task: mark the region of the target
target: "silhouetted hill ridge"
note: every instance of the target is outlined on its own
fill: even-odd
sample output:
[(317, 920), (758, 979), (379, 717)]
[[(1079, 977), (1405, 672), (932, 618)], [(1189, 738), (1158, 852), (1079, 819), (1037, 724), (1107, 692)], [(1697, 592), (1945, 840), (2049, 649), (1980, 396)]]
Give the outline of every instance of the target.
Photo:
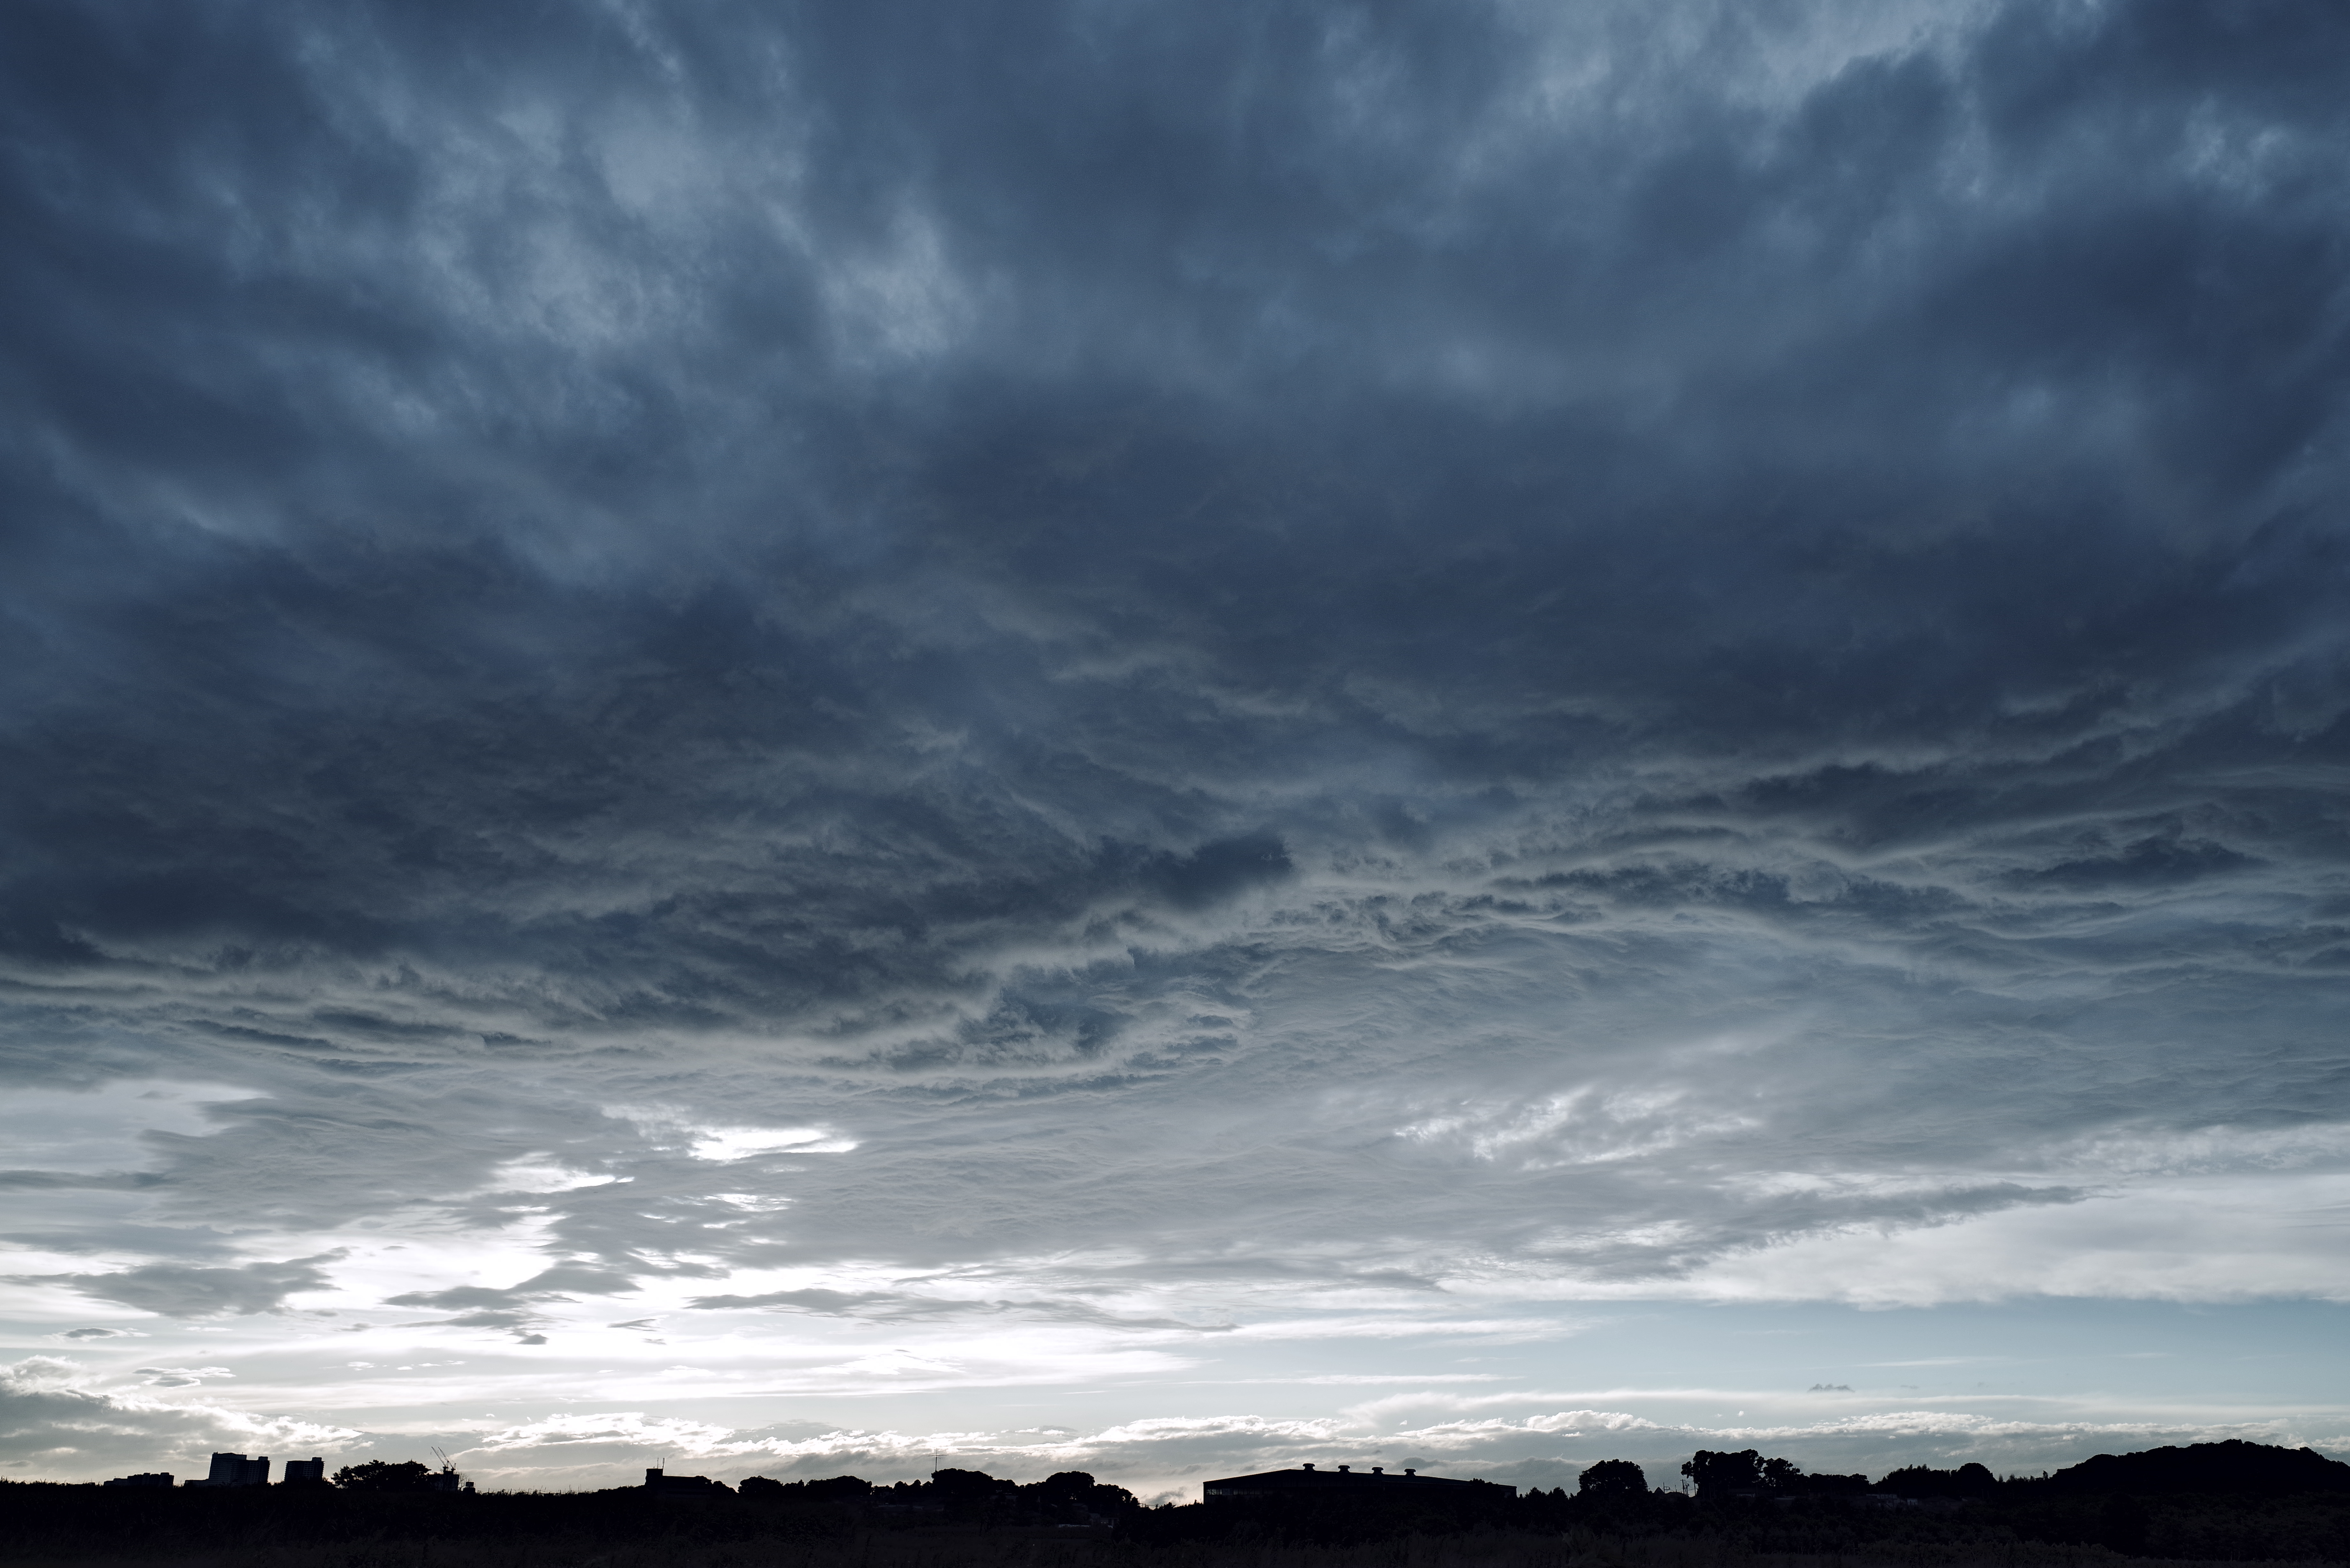
[(2232, 1439), (2220, 1442), (2161, 1448), (2118, 1455), (2102, 1454), (2052, 1474), (2040, 1484), (2047, 1490), (2063, 1492), (2150, 1495), (2225, 1494), (2282, 1497), (2314, 1492), (2350, 1491), (2350, 1464), (2326, 1458), (2307, 1447), (2293, 1449)]

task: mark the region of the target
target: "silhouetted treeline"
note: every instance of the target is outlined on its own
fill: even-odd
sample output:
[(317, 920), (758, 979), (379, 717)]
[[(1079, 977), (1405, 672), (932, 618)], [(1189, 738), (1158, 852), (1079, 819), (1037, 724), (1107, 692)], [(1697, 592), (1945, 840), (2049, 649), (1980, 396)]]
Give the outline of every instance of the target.
[(0, 1560), (124, 1553), (162, 1555), (291, 1543), (352, 1544), (391, 1542), (526, 1541), (579, 1543), (584, 1556), (597, 1542), (666, 1542), (675, 1545), (845, 1538), (863, 1530), (978, 1530), (1107, 1538), (1142, 1507), (1129, 1491), (1073, 1470), (1024, 1485), (974, 1471), (943, 1469), (926, 1480), (878, 1486), (852, 1476), (786, 1482), (754, 1477), (682, 1501), (636, 1487), (573, 1493), (465, 1493), (417, 1491), (406, 1469), (393, 1465), (341, 1471), (353, 1479), (338, 1486), (154, 1490), (0, 1481)]
[(414, 1492), (455, 1490), (453, 1480), (449, 1487), (439, 1486), (439, 1474), (421, 1461), (399, 1461), (371, 1460), (340, 1469), (332, 1476), (333, 1486), (353, 1490), (384, 1492)]
[(1638, 1464), (1610, 1459), (1586, 1468), (1574, 1492), (1481, 1486), (1143, 1508), (1127, 1490), (1074, 1470), (1025, 1485), (972, 1470), (946, 1469), (925, 1480), (877, 1485), (851, 1476), (785, 1482), (757, 1477), (681, 1501), (638, 1487), (585, 1493), (418, 1493), (332, 1487), (170, 1490), (0, 1482), (0, 1559), (152, 1558), (304, 1544), (339, 1551), (400, 1542), (516, 1542), (558, 1553), (632, 1542), (650, 1552), (769, 1553), (788, 1546), (830, 1551), (912, 1532), (942, 1537), (1097, 1542), (1103, 1563), (1241, 1548), (1341, 1548), (1408, 1538), (1519, 1538), (1530, 1542), (1611, 1542), (1677, 1562), (1783, 1559), (2025, 1561), (2024, 1550), (2106, 1549), (2126, 1555), (2215, 1562), (2350, 1562), (2350, 1467), (2307, 1451), (2228, 1442), (2097, 1458), (2046, 1477), (1998, 1479), (1981, 1466), (1899, 1469), (1873, 1483), (1859, 1476), (1808, 1476), (1791, 1462), (1750, 1451), (1698, 1454), (1683, 1469), (1696, 1493), (1652, 1487)]
[(1651, 1487), (1638, 1465), (1617, 1459), (1587, 1466), (1575, 1492), (1471, 1488), (1438, 1496), (1264, 1499), (1147, 1511), (1133, 1517), (1122, 1533), (1137, 1542), (1349, 1546), (1403, 1536), (1490, 1532), (1554, 1537), (1575, 1532), (1603, 1538), (1701, 1538), (1733, 1552), (1829, 1557), (1897, 1554), (1917, 1548), (1995, 1555), (2024, 1543), (2102, 1547), (2128, 1555), (2241, 1561), (2350, 1561), (2350, 1467), (2305, 1450), (2233, 1442), (2099, 1458), (2046, 1477), (2001, 1479), (1981, 1465), (1902, 1468), (1872, 1483), (1866, 1475), (1807, 1474), (1792, 1461), (1755, 1451), (1699, 1452), (1680, 1469), (1692, 1491)]
[(1127, 1489), (1097, 1482), (1089, 1473), (1068, 1470), (1026, 1485), (976, 1471), (942, 1468), (927, 1480), (879, 1486), (851, 1476), (785, 1483), (754, 1476), (738, 1484), (742, 1499), (774, 1504), (829, 1505), (863, 1522), (909, 1525), (932, 1523), (974, 1526), (1113, 1529), (1142, 1507)]
[(855, 1521), (837, 1508), (813, 1501), (771, 1505), (724, 1496), (705, 1503), (669, 1504), (648, 1498), (640, 1488), (573, 1493), (406, 1492), (314, 1486), (151, 1490), (0, 1481), (0, 1561), (44, 1561), (91, 1556), (174, 1560), (193, 1555), (305, 1544), (355, 1549), (392, 1542), (536, 1542), (557, 1551), (575, 1544), (582, 1562), (613, 1542), (670, 1542), (680, 1546), (847, 1536)]
[(1731, 1552), (1824, 1557), (1883, 1556), (1931, 1549), (1994, 1557), (2022, 1543), (2102, 1547), (2127, 1555), (2225, 1561), (2350, 1561), (2350, 1467), (2309, 1451), (2234, 1442), (2098, 1458), (2045, 1477), (2000, 1479), (1981, 1464), (1898, 1469), (1872, 1484), (1865, 1475), (1808, 1475), (1791, 1461), (1752, 1451), (1697, 1453), (1681, 1469), (1695, 1493), (1650, 1487), (1638, 1466), (1617, 1459), (1587, 1466), (1575, 1492), (1535, 1490), (1514, 1497), (1482, 1488), (1440, 1499), (1227, 1502), (1144, 1511), (1126, 1532), (1137, 1541), (1351, 1545), (1401, 1536), (1487, 1531), (1553, 1537), (1575, 1532), (1619, 1540), (1653, 1536), (1707, 1541)]
[(2232, 1440), (2116, 1455), (2100, 1455), (2045, 1477), (2001, 1479), (1978, 1462), (1947, 1470), (1920, 1466), (1896, 1469), (1872, 1485), (1865, 1476), (1806, 1475), (1787, 1459), (1764, 1458), (1753, 1449), (1727, 1454), (1700, 1450), (1679, 1468), (1700, 1499), (1811, 1496), (1869, 1492), (1915, 1499), (1970, 1500), (2016, 1499), (2043, 1492), (2148, 1495), (2193, 1493), (2271, 1496), (2350, 1491), (2350, 1466), (2309, 1450)]

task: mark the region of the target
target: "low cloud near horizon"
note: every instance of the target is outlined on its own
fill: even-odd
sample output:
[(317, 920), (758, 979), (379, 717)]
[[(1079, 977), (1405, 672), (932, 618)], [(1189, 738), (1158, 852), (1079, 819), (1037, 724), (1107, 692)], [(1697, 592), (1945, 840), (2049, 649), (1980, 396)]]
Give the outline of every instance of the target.
[[(612, 1480), (653, 1449), (795, 1467), (966, 1446), (1170, 1478), (1377, 1435), (1485, 1473), (1564, 1462), (1569, 1428), (1667, 1452), (1750, 1431), (1838, 1462), (1958, 1452), (2021, 1463), (2197, 1431), (2344, 1443), (2350, 1407), (2280, 1406), (2147, 1361), (2093, 1407), (1920, 1407), (1898, 1386), (1742, 1421), (1677, 1381), (1566, 1364), (1590, 1324), (1707, 1305), (1724, 1336), (1784, 1311), (2339, 1313), (2349, 1261), (2350, 536), (2343, 509), (2345, 20), (2290, 5), (1355, 5), (583, 6), (522, 20), (459, 6), (285, 8), (36, 0), (0, 19), (5, 519), (0, 531), (0, 1095), (10, 1398), (38, 1400), (6, 1462), (75, 1476), (238, 1433), (462, 1434), (484, 1474)], [(1358, 1379), (1501, 1378), (1509, 1406), (1371, 1412)], [(1638, 1387), (1650, 1402), (1545, 1404), (1548, 1390)], [(1854, 1377), (1830, 1356), (1783, 1386)]]

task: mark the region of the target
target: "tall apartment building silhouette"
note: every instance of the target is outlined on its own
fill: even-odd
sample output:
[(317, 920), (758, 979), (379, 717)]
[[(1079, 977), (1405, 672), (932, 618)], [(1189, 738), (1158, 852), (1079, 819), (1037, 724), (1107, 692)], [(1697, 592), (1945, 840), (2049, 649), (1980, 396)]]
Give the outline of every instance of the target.
[(233, 1453), (215, 1453), (212, 1456), (210, 1474), (203, 1480), (191, 1480), (183, 1484), (189, 1487), (259, 1486), (267, 1484), (271, 1459), (266, 1457), (251, 1458)]

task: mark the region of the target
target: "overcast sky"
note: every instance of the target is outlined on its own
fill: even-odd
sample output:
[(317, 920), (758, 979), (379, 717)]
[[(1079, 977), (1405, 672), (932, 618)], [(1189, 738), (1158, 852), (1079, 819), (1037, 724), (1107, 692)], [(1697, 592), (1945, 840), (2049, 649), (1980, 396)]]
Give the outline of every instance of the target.
[(718, 1476), (1087, 1469), (1151, 1496), (1301, 1459), (1404, 1463), (1551, 1486), (1594, 1459), (1757, 1446), (1819, 1469), (1975, 1460), (2021, 1469), (2206, 1434), (2349, 1448), (2350, 542), (2343, 392), (2350, 317), (2350, 13), (2307, 2), (1305, 4), (1209, 0), (329, 5), (16, 0), (0, 29), (0, 1474), (74, 1479), (202, 1466), (213, 1448), (347, 1461), (448, 1448), (484, 1486), (610, 1485), (651, 1461)]

